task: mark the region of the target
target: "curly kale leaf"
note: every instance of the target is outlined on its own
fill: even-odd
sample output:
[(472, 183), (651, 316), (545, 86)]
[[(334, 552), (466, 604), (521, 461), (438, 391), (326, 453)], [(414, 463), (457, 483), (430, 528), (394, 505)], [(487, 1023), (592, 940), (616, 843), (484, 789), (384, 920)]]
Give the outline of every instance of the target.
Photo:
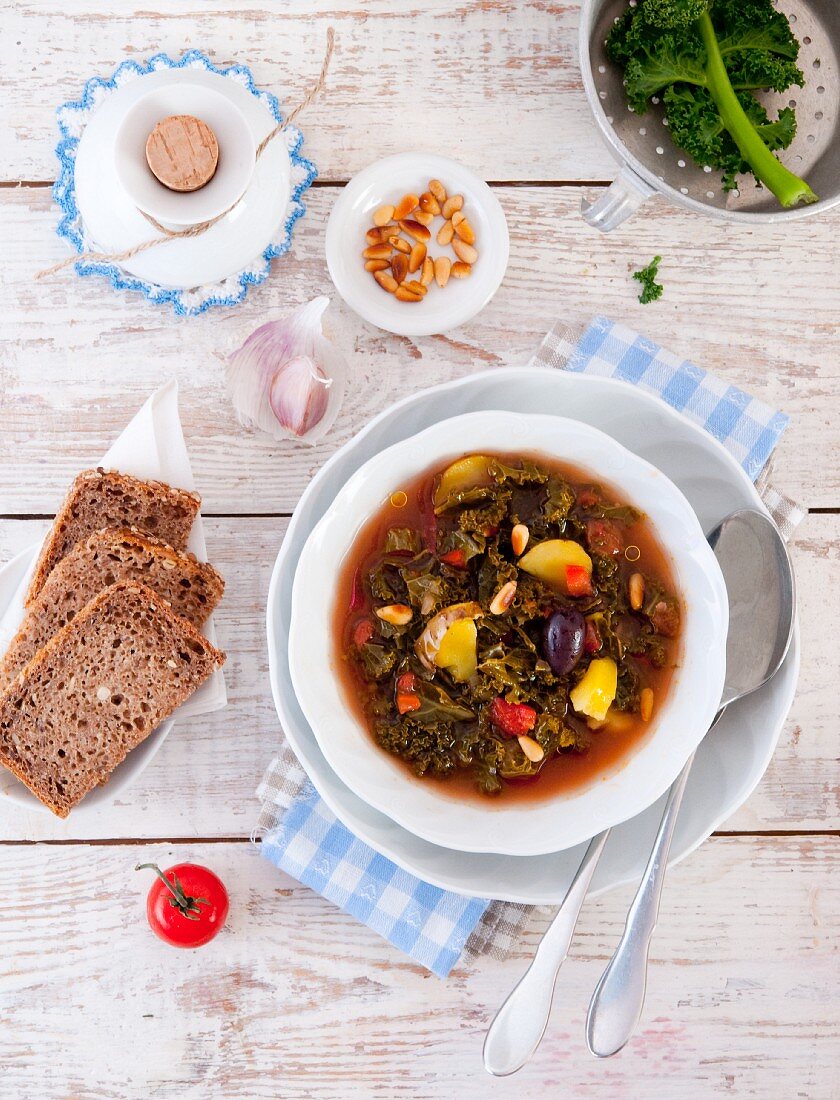
[(651, 99), (661, 95), (672, 140), (701, 166), (710, 166), (722, 172), (725, 190), (734, 189), (739, 173), (750, 172), (774, 193), (784, 207), (817, 200), (808, 185), (783, 166), (773, 153), (789, 144), (795, 130), (792, 113), (783, 112), (773, 121), (750, 93), (761, 90), (783, 91), (804, 81), (796, 62), (799, 46), (785, 15), (775, 8), (771, 0), (642, 0), (628, 9), (611, 30), (605, 43), (608, 56), (623, 68), (628, 102), (635, 112), (644, 113)]
[(657, 254), (647, 266), (633, 273), (633, 278), (642, 284), (642, 290), (639, 296), (640, 303), (645, 304), (658, 299), (662, 295), (664, 288), (662, 284), (656, 282), (658, 272), (662, 257)]
[(409, 552), (416, 555), (420, 551), (422, 543), (419, 533), (413, 529), (405, 527), (391, 527), (387, 533), (384, 549), (385, 555)]

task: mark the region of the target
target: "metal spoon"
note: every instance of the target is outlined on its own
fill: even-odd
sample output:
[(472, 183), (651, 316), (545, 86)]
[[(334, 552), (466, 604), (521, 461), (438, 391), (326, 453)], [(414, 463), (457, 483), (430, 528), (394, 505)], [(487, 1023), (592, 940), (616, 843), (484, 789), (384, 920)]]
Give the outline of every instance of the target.
[[(526, 1063), (537, 1049), (547, 1026), (557, 974), (567, 954), (577, 920), (597, 863), (610, 832), (606, 830), (592, 839), (574, 878), (528, 969), (500, 1008), (487, 1033), (483, 1050), (484, 1067), (494, 1076), (504, 1076), (514, 1073)], [(751, 558), (739, 564), (737, 554), (731, 553), (734, 532), (736, 539), (743, 523), (749, 528), (750, 520), (743, 517), (757, 517), (758, 530), (767, 538), (769, 526), (778, 541), (786, 564), (784, 572), (789, 579), (790, 602), (792, 606), (792, 575), (784, 546), (776, 529), (763, 513), (749, 511), (733, 513), (708, 537), (720, 562), (730, 594), (731, 616), (729, 639), (727, 646), (727, 684), (729, 680), (730, 645), (736, 647), (735, 634), (743, 641), (747, 624), (736, 624), (732, 618), (734, 603), (731, 589), (740, 587), (760, 598), (762, 593), (758, 577), (751, 575), (741, 584), (741, 568), (752, 570)], [(741, 665), (743, 654), (734, 655), (732, 683), (747, 684)], [(687, 779), (687, 765), (671, 792)], [(776, 581), (776, 588), (769, 593), (770, 600), (780, 584)], [(773, 671), (785, 656), (782, 652)], [(726, 528), (726, 539), (720, 538)]]
[[(795, 620), (795, 595), (793, 571), (784, 542), (774, 523), (763, 512), (744, 510), (730, 515), (709, 538), (726, 582), (730, 607), (725, 686), (715, 724), (727, 706), (764, 685), (776, 673), (788, 652)], [(692, 754), (672, 787), (642, 882), (630, 908), (621, 941), (596, 987), (587, 1014), (586, 1039), (590, 1052), (600, 1057), (609, 1057), (622, 1049), (632, 1035), (641, 1015), (645, 996), (648, 953), (657, 918), (671, 842), (694, 755)]]

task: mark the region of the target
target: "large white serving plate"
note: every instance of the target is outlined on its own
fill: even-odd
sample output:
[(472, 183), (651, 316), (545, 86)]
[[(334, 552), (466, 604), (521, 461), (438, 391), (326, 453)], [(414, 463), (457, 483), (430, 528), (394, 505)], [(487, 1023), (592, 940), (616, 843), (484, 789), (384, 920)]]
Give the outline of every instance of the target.
[[(473, 895), (531, 903), (560, 902), (582, 858), (584, 845), (547, 855), (523, 857), (455, 852), (420, 840), (355, 796), (332, 772), (302, 714), (291, 688), (287, 656), (293, 575), (298, 556), (308, 536), (347, 479), (377, 452), (439, 421), (476, 409), (506, 409), (517, 412), (552, 413), (582, 420), (602, 430), (663, 471), (685, 493), (707, 532), (735, 508), (762, 506), (757, 492), (740, 466), (718, 442), (657, 399), (623, 382), (541, 368), (504, 368), (480, 373), (413, 395), (379, 415), (324, 465), (305, 491), (294, 514), (276, 562), (268, 597), (267, 618), (270, 671), (275, 703), (287, 737), (324, 801), (355, 834), (400, 866), (435, 885)], [(799, 632), (777, 677), (750, 698), (732, 706), (698, 749), (672, 846), (671, 863), (682, 860), (743, 803), (758, 783), (773, 753), (794, 695), (799, 665)], [(592, 894), (640, 878), (662, 812), (663, 799), (613, 830), (594, 876)]]

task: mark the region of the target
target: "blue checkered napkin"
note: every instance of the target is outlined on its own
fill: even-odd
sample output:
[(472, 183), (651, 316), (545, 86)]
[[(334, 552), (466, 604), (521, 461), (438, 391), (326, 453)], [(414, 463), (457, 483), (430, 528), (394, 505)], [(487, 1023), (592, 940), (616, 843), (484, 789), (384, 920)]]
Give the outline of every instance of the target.
[(469, 898), (426, 884), (370, 849), (338, 821), (309, 784), (286, 812), (278, 826), (263, 838), (261, 853), (278, 867), (350, 913), (439, 977), (446, 977), (460, 957), (473, 930), (490, 903), (486, 900)]
[(789, 422), (789, 417), (689, 362), (682, 359), (623, 325), (597, 316), (586, 329), (567, 359), (565, 369), (616, 378), (635, 384), (661, 398), (691, 421), (702, 426), (729, 450), (753, 480), (757, 478)]
[[(504, 959), (518, 939), (531, 907), (483, 899), (472, 899), (428, 885), (376, 853), (342, 825), (320, 799), (288, 744), (283, 741), (257, 792), (263, 808), (254, 834), (261, 837), (260, 853), (273, 864), (349, 912), (438, 976), (445, 977), (459, 960), (462, 965), (483, 955)], [(595, 318), (581, 335), (559, 325), (550, 331), (532, 360), (532, 364), (616, 377), (644, 387), (717, 436), (755, 480), (789, 421), (787, 417), (654, 344), (629, 329), (604, 318)], [(762, 496), (784, 535), (789, 536), (804, 513), (797, 505), (770, 487), (759, 485)]]

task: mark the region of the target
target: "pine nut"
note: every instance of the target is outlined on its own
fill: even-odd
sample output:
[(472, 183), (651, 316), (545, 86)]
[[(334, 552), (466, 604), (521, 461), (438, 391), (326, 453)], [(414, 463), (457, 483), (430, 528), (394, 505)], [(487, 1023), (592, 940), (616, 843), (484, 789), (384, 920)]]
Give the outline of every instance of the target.
[(445, 188), (440, 180), (436, 179), (429, 180), (428, 190), (442, 205), (446, 200), (447, 196)]
[(425, 286), (428, 287), (431, 283), (434, 277), (434, 264), (430, 256), (426, 256), (423, 262), (420, 282)]
[(653, 712), (654, 694), (652, 688), (643, 688), (640, 694), (640, 714), (644, 722), (649, 722)]
[(369, 245), (374, 245), (380, 243), (385, 243), (388, 239), (389, 235), (394, 232), (395, 227), (389, 227), (387, 225), (379, 228), (375, 227), (368, 230), (366, 234), (366, 240)]
[(413, 219), (402, 219), (399, 223), (401, 229), (416, 240), (425, 243), (430, 239), (431, 235), (430, 230)]
[(405, 625), (410, 622), (413, 616), (412, 609), (406, 605), (402, 604), (392, 604), (375, 610), (375, 614), (382, 620), (392, 625)]
[(393, 216), (395, 220), (399, 221), (405, 218), (416, 209), (420, 198), (416, 195), (410, 193), (405, 195), (395, 207)]
[(472, 245), (465, 243), (462, 239), (455, 238), (452, 242), (452, 246), (453, 250), (459, 259), (469, 264), (475, 263), (478, 258), (478, 252)]
[(390, 266), (388, 260), (382, 259), (380, 260), (369, 260), (365, 262), (365, 270), (372, 272), (382, 271)]
[(426, 191), (420, 198), (419, 203), (421, 211), (431, 214), (434, 216), (441, 214), (441, 209), (437, 200), (431, 191)]
[(442, 207), (442, 214), (445, 219), (450, 219), (455, 211), (460, 211), (463, 206), (464, 200), (463, 195), (458, 194), (447, 198)]
[(412, 218), (420, 224), (428, 228), (434, 221), (434, 216), (432, 213), (428, 213), (421, 210), (417, 210), (412, 214)]
[(396, 298), (401, 301), (410, 302), (418, 302), (422, 300), (421, 296), (415, 294), (403, 285), (399, 285), (394, 293)]
[(375, 226), (383, 226), (393, 218), (395, 210), (394, 206), (390, 205), (383, 205), (376, 210), (373, 215), (373, 221)]
[(452, 277), (460, 279), (470, 277), (472, 269), (470, 264), (458, 261), (452, 265), (451, 272)]
[(382, 288), (391, 293), (395, 293), (399, 285), (396, 279), (390, 273), (384, 271), (376, 271), (372, 274)]
[(635, 573), (630, 576), (628, 584), (629, 599), (630, 605), (633, 610), (641, 610), (644, 600), (645, 584), (643, 575), (639, 573)]
[(388, 239), (393, 248), (400, 252), (408, 255), (411, 251), (411, 244), (398, 236), (393, 236)]
[(446, 256), (435, 258), (434, 265), (435, 279), (439, 287), (444, 288), (449, 279), (452, 265), (450, 259)]
[(390, 257), (391, 251), (391, 245), (386, 243), (374, 245), (367, 248), (363, 251), (362, 255), (364, 259), (386, 259)]
[(409, 271), (409, 258), (400, 252), (393, 256), (391, 260), (391, 270), (394, 277), (398, 283), (402, 283)]
[(405, 288), (406, 289), (420, 297), (425, 297), (427, 291), (427, 287), (423, 285), (421, 281), (417, 280), (413, 280), (404, 284)]
[(458, 209), (460, 210), (453, 212), (451, 219), (453, 226), (457, 231), (457, 226), (465, 220), (465, 216), (462, 210)]
[(533, 763), (537, 763), (543, 760), (544, 756), (544, 751), (537, 741), (526, 735), (520, 735), (517, 739), (522, 750), (526, 757)]
[(453, 216), (453, 223), (456, 235), (462, 239), (466, 244), (470, 245), (474, 244), (476, 237), (475, 232), (466, 217), (456, 223)]
[(426, 257), (426, 245), (422, 243), (418, 242), (411, 250), (409, 258), (408, 271), (413, 274), (418, 271), (423, 264)]
[(454, 228), (452, 225), (451, 221), (446, 221), (439, 230), (436, 238), (439, 245), (445, 246), (451, 243), (454, 235)]
[(494, 597), (489, 606), (490, 613), (494, 615), (501, 615), (509, 608), (515, 596), (517, 588), (517, 581), (509, 581), (501, 587)]
[(514, 526), (511, 533), (511, 545), (514, 553), (518, 558), (524, 552), (529, 540), (529, 530), (526, 525), (521, 523)]

